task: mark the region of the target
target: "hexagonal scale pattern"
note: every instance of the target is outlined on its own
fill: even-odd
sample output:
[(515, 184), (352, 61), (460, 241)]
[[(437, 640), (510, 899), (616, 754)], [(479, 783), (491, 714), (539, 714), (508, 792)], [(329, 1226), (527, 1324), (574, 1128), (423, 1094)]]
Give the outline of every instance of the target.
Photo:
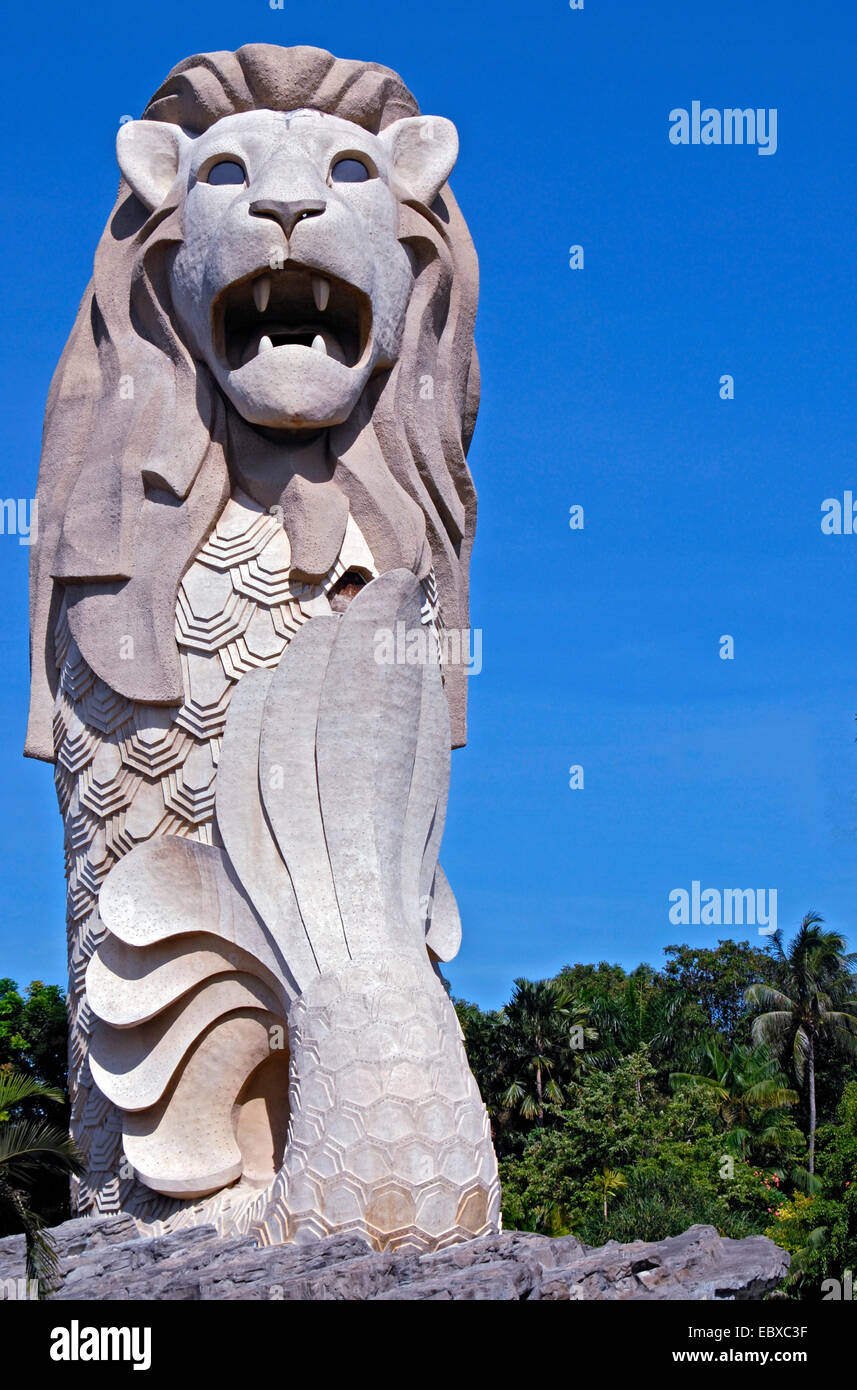
[(179, 589), (176, 617), (176, 639), (181, 646), (206, 652), (214, 651), (243, 632), (252, 616), (252, 604), (233, 590), (229, 574), (212, 570), (200, 564), (193, 564), (185, 576)]
[(378, 1249), (428, 1250), (499, 1229), (499, 1183), (487, 1114), (468, 1066), (453, 1006), (425, 959), (415, 957), (365, 958), (338, 972), (320, 976), (293, 1005), (290, 1026), (292, 1055), (291, 1138), (283, 1167), (270, 1192), (255, 1204), (248, 1227), (264, 1244), (305, 1238), (307, 1234), (359, 1233)]

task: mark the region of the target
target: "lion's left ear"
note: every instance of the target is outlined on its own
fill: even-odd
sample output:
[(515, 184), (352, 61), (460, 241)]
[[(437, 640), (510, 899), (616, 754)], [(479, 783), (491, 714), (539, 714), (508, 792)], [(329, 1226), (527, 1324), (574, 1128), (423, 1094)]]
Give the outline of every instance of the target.
[(403, 186), (421, 202), (430, 205), (450, 174), (458, 155), (458, 135), (455, 125), (446, 118), (434, 116), (420, 116), (400, 119), (381, 132), (379, 138), (387, 146), (395, 173)]

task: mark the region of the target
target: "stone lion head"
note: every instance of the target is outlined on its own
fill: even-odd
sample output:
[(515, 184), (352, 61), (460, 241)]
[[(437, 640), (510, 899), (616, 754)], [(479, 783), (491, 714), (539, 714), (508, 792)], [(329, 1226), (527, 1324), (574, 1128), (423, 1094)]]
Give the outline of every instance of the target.
[[(323, 50), (256, 45), (190, 58), (174, 68), (139, 120), (123, 123), (117, 138), (120, 191), (95, 255), (94, 273), (49, 392), (38, 487), (39, 535), (31, 572), (32, 700), (26, 753), (51, 760), (56, 671), (52, 632), (63, 587), (71, 632), (87, 662), (116, 692), (157, 706), (180, 703), (184, 691), (173, 626), (178, 585), (236, 486), (283, 517), (297, 575), (316, 581), (335, 563), (350, 513), (367, 539), (379, 572), (405, 567), (421, 579), (434, 567), (445, 626), (467, 628), (469, 558), (475, 522), (475, 493), (465, 460), (478, 406), (478, 367), (473, 341), (478, 276), (472, 243), (447, 181), (458, 151), (455, 127), (446, 119), (423, 116), (398, 75), (379, 65), (337, 59)], [(453, 666), (445, 673), (454, 747), (465, 741), (466, 672)]]

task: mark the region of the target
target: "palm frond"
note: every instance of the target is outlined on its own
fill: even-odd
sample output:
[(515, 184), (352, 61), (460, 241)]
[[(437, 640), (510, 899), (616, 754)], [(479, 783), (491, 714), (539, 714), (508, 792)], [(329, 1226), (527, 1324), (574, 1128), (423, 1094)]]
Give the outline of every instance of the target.
[(6, 1123), (0, 1127), (0, 1168), (11, 1182), (26, 1182), (43, 1170), (80, 1174), (84, 1172), (83, 1161), (70, 1138), (54, 1126), (42, 1120), (26, 1120)]
[(768, 1012), (779, 1011), (790, 1014), (795, 1006), (794, 1000), (780, 990), (770, 985), (763, 983), (757, 983), (748, 987), (744, 996), (747, 1003), (760, 1008)]
[(24, 1073), (12, 1071), (8, 1073), (0, 1072), (0, 1112), (6, 1111), (25, 1100), (33, 1098), (50, 1100), (63, 1103), (66, 1098), (59, 1089), (47, 1085)]

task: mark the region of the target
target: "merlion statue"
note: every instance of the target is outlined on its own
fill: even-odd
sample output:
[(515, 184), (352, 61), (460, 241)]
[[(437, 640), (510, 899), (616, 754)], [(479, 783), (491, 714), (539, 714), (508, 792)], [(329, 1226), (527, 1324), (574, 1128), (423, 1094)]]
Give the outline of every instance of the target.
[(465, 460), (478, 406), (475, 251), (447, 182), (457, 154), (456, 128), (446, 119), (424, 116), (398, 75), (380, 65), (340, 60), (321, 50), (255, 44), (180, 62), (138, 119), (118, 129), (119, 195), (96, 253), (93, 277), (50, 389), (38, 486), (39, 534), (31, 575), (32, 699), (27, 754), (53, 762), (66, 835), (70, 985), (72, 1132), (88, 1163), (74, 1196), (78, 1213), (127, 1211), (152, 1233), (203, 1222), (273, 1243), (356, 1231), (377, 1248), (427, 1250), (499, 1228), (499, 1190), (489, 1125), (438, 965), (455, 954), (461, 932), (454, 897), (438, 863), (452, 747), (465, 741), (466, 667), (449, 658), (448, 633), (465, 631), (476, 497)]

